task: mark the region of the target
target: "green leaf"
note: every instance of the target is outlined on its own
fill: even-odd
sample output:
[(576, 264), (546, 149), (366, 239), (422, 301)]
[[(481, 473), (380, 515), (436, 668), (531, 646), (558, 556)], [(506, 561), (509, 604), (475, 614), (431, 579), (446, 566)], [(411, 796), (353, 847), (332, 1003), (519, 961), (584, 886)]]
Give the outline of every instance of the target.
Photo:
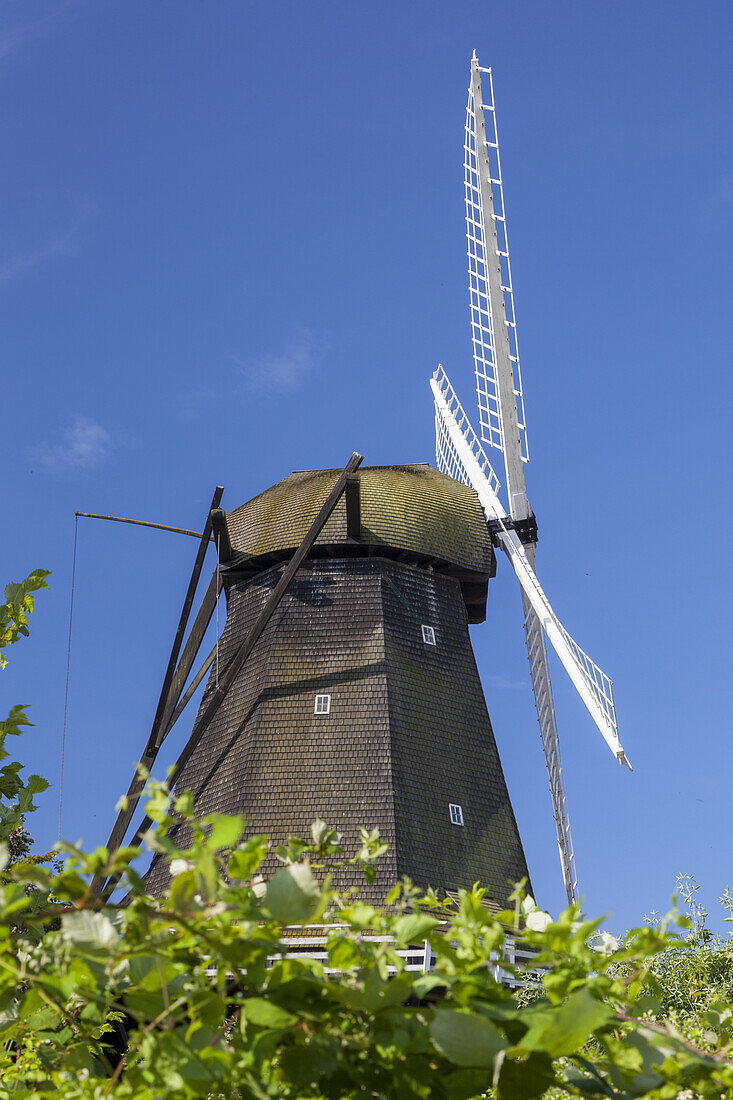
[(518, 1096), (525, 1100), (535, 1100), (545, 1094), (557, 1081), (551, 1059), (545, 1054), (534, 1053), (523, 1059), (512, 1059), (505, 1057), (502, 1061), (496, 1084), (497, 1100), (515, 1100)]
[(55, 878), (53, 885), (54, 892), (60, 897), (65, 900), (77, 901), (86, 895), (88, 884), (78, 872), (72, 871), (66, 871)]
[(187, 870), (173, 878), (170, 888), (170, 900), (175, 909), (187, 909), (191, 907), (199, 890), (198, 876), (195, 870)]
[(219, 994), (211, 990), (204, 989), (196, 992), (189, 1000), (188, 1005), (190, 1016), (211, 1028), (218, 1030), (225, 1018), (226, 1002)]
[[(472, 1100), (486, 1094), (487, 1090), (491, 1083), (491, 1074), (487, 1068), (463, 1068), (451, 1072), (442, 1079), (447, 1093), (451, 1100)], [(521, 1094), (517, 1093), (514, 1100), (518, 1100)]]
[(228, 873), (232, 878), (242, 881), (249, 879), (254, 872), (260, 867), (268, 846), (268, 839), (263, 836), (258, 836), (249, 839), (231, 854), (228, 864)]
[(151, 820), (157, 823), (161, 823), (165, 821), (167, 817), (170, 797), (166, 790), (160, 786), (152, 791), (145, 806), (147, 815)]
[(507, 1041), (495, 1026), (485, 1017), (472, 1015), (450, 1009), (437, 1009), (430, 1024), (430, 1036), (435, 1046), (443, 1056), (456, 1065), (466, 1067), (492, 1067), (495, 1055), (508, 1046)]
[(101, 913), (82, 910), (62, 915), (61, 921), (61, 933), (64, 938), (74, 944), (94, 951), (109, 952), (116, 948), (119, 938), (118, 934), (108, 917)]
[(49, 869), (35, 864), (22, 861), (14, 865), (14, 871), (17, 877), (42, 889), (46, 889), (50, 888), (52, 874)]
[(5, 921), (10, 916), (26, 909), (30, 908), (30, 899), (26, 893), (25, 887), (17, 883), (10, 883), (0, 889), (0, 908)]
[[(335, 1073), (339, 1067), (340, 1044), (334, 1040), (315, 1035), (307, 1045), (299, 1045), (281, 1050), (278, 1055), (279, 1062), (287, 1074), (287, 1081), (300, 1087), (312, 1084)], [(313, 1095), (309, 1092), (305, 1095)]]
[(257, 1026), (273, 1029), (281, 1029), (290, 1027), (298, 1022), (298, 1017), (270, 1001), (262, 998), (249, 998), (244, 1002), (243, 1011), (247, 1021)]
[(7, 990), (0, 997), (0, 1031), (4, 1030), (13, 1025), (19, 1019), (19, 1004), (20, 994), (15, 990)]
[(572, 1055), (579, 1051), (594, 1031), (608, 1022), (614, 1014), (608, 1006), (597, 1000), (586, 987), (571, 994), (560, 1006), (540, 1009), (530, 1024), (528, 1031), (519, 1044), (520, 1050), (533, 1051), (543, 1051), (553, 1057)]
[(367, 972), (366, 979), (356, 987), (340, 985), (335, 992), (338, 999), (351, 1010), (370, 1013), (380, 1011), (404, 1004), (412, 993), (412, 982), (407, 974), (399, 974), (387, 979), (381, 977), (376, 969), (372, 969)]
[(175, 800), (175, 808), (176, 812), (184, 816), (190, 816), (194, 810), (194, 799), (193, 794), (190, 790), (186, 790), (179, 796)]
[(283, 925), (303, 923), (315, 912), (320, 898), (320, 888), (312, 873), (309, 863), (290, 864), (279, 870), (267, 884), (264, 899), (264, 906), (275, 919)]
[(52, 1029), (61, 1021), (58, 1013), (45, 1006), (27, 1017), (28, 1026), (34, 1031), (44, 1031), (48, 1029)]
[(397, 882), (390, 890), (386, 896), (384, 905), (389, 906), (395, 903), (400, 895), (402, 888), (402, 882)]
[(421, 943), (427, 934), (439, 926), (440, 921), (435, 918), (422, 913), (415, 913), (400, 917), (394, 923), (391, 930), (395, 939), (399, 944), (412, 945)]
[(41, 793), (47, 790), (50, 785), (47, 779), (33, 773), (28, 779), (26, 785), (31, 794)]
[(360, 964), (360, 952), (358, 946), (351, 940), (345, 937), (328, 940), (328, 958), (329, 966), (337, 970), (344, 971)]
[(446, 979), (438, 974), (432, 973), (426, 973), (418, 976), (413, 983), (413, 990), (416, 997), (423, 998), (434, 989), (442, 987), (445, 988), (447, 984)]
[(311, 826), (311, 835), (314, 845), (318, 846), (328, 838), (329, 834), (333, 832), (322, 819), (316, 819)]
[(212, 851), (232, 848), (240, 839), (244, 825), (244, 817), (239, 815), (209, 814), (201, 819), (202, 824), (210, 826), (206, 842), (207, 848)]
[(25, 713), (28, 705), (18, 704), (12, 707), (7, 719), (0, 723), (0, 729), (4, 735), (9, 735), (20, 736), (23, 726), (31, 727), (32, 724)]
[(377, 914), (377, 910), (370, 905), (362, 904), (357, 901), (345, 910), (344, 915), (352, 927), (361, 928), (368, 928), (373, 922)]

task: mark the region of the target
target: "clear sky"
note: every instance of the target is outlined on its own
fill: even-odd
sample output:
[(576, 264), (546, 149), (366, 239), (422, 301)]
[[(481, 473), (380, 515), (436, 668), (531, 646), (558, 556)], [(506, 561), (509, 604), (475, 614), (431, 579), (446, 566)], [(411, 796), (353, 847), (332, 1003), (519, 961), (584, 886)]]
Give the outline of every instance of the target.
[[(23, 760), (55, 781), (33, 827), (41, 846), (55, 841), (74, 511), (99, 511), (200, 528), (217, 482), (229, 510), (295, 469), (341, 466), (357, 448), (369, 464), (434, 461), (429, 374), (441, 360), (469, 410), (474, 400), (465, 267), (462, 150), (468, 63), (473, 48), (494, 71), (530, 443), (529, 496), (539, 521), (538, 572), (562, 622), (614, 679), (623, 744), (636, 770), (617, 767), (558, 665), (554, 681), (578, 871), (589, 912), (610, 912), (616, 930), (668, 905), (678, 871), (697, 875), (709, 906), (732, 880), (729, 788), (733, 765), (730, 707), (730, 260), (733, 241), (733, 10), (728, 2), (541, 0), (486, 2), (175, 0), (5, 0), (0, 7), (0, 140), (4, 151), (0, 204), (0, 301), (2, 364), (4, 579), (15, 580), (39, 565), (53, 571), (51, 592), (40, 594), (31, 640), (17, 647), (2, 680), (1, 707), (33, 702)], [(148, 732), (196, 547), (186, 538), (83, 519), (80, 524), (64, 799), (63, 835), (102, 844)], [(538, 900), (552, 910), (564, 902), (550, 804), (523, 643), (519, 593), (507, 562), (500, 561), (485, 623), (471, 633)]]

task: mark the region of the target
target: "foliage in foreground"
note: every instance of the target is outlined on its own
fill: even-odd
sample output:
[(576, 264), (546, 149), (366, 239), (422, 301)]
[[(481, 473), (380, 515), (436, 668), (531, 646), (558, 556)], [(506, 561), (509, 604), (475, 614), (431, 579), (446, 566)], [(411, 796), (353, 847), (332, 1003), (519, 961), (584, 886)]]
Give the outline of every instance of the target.
[[(598, 1097), (733, 1097), (731, 966), (729, 946), (712, 941), (693, 903), (693, 933), (683, 939), (668, 918), (633, 930), (619, 944), (571, 907), (554, 922), (517, 889), (511, 910), (492, 916), (480, 888), (463, 893), (450, 910), (404, 881), (395, 887), (382, 910), (329, 887), (328, 869), (346, 862), (336, 833), (317, 821), (308, 842), (296, 840), (278, 853), (283, 866), (267, 883), (257, 874), (268, 844), (264, 837), (243, 840), (243, 820), (214, 814), (194, 822), (190, 795), (170, 803), (163, 786), (151, 784), (148, 810), (156, 825), (145, 843), (170, 863), (173, 877), (167, 896), (154, 900), (132, 865), (138, 849), (86, 853), (66, 845), (64, 869), (7, 857), (0, 885), (0, 1097), (170, 1097), (433, 1098), (575, 1096)], [(22, 780), (20, 764), (2, 768), (0, 839), (6, 841), (31, 809), (36, 779)], [(495, 980), (495, 963), (509, 937), (536, 952), (532, 967), (544, 973), (518, 998)], [(91, 876), (119, 871), (130, 894), (124, 906), (99, 903), (89, 888)], [(329, 962), (283, 956), (285, 939), (311, 934), (325, 938)], [(437, 959), (430, 973), (409, 970), (397, 950), (427, 941)], [(351, 860), (369, 877), (383, 847), (375, 834), (363, 835), (363, 850)], [(192, 846), (178, 850), (166, 831), (181, 817), (192, 823)], [(17, 707), (0, 727), (0, 747), (22, 727)]]

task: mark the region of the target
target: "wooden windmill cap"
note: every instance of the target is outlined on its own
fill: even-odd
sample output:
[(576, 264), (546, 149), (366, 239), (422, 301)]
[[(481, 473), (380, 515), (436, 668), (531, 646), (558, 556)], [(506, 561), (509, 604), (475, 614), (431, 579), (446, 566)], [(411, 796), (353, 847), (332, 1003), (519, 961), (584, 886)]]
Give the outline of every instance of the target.
[[(354, 476), (316, 542), (311, 556), (385, 556), (448, 573), (460, 579), (470, 622), (484, 621), (488, 579), (495, 574), (496, 562), (482, 508), (473, 489), (442, 474), (428, 464), (362, 467)], [(338, 470), (296, 471), (226, 516), (230, 573), (253, 574), (293, 554), (342, 471)]]

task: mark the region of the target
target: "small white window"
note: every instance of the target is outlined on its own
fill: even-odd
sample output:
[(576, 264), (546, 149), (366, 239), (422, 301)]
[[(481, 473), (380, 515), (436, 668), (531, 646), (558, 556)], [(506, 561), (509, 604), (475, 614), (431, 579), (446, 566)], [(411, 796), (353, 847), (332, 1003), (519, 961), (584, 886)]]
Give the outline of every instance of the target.
[(315, 704), (314, 713), (317, 715), (325, 715), (330, 713), (331, 698), (330, 694), (317, 694), (315, 697)]
[(424, 644), (435, 646), (436, 642), (435, 631), (433, 627), (429, 625), (423, 624), (422, 627), (422, 636)]
[(462, 807), (457, 804), (449, 804), (449, 809), (451, 822), (455, 825), (463, 826), (464, 824)]

